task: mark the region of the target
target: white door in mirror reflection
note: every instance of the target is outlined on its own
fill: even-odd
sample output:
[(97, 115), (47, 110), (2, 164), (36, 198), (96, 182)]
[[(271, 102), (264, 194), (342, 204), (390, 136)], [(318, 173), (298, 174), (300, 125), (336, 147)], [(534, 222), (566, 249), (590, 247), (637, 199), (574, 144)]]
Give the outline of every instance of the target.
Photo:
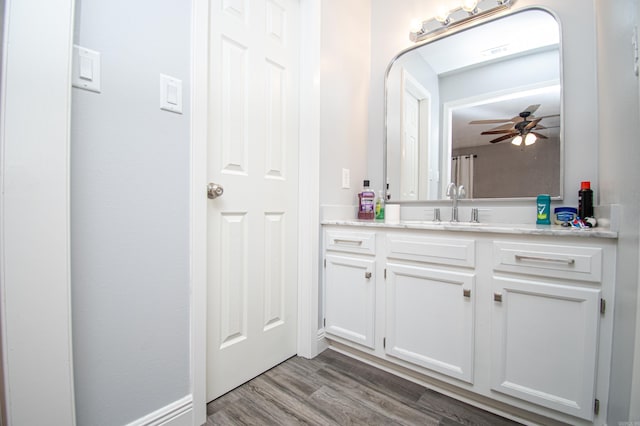
[(401, 170), (401, 192), (403, 200), (417, 200), (419, 179), (418, 169), (419, 149), (418, 145), (419, 131), (419, 105), (420, 101), (410, 93), (405, 91), (403, 98), (404, 103), (402, 151), (401, 156), (402, 165)]
[(428, 194), (428, 146), (429, 122), (431, 103), (431, 97), (428, 91), (413, 78), (405, 69), (402, 74), (402, 133), (400, 160), (401, 181), (400, 186), (402, 200), (412, 200), (425, 199)]

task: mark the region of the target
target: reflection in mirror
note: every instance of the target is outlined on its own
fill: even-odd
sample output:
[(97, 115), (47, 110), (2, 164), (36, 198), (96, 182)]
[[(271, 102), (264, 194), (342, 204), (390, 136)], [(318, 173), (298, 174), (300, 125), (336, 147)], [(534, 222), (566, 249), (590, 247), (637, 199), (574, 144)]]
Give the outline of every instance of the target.
[(391, 201), (417, 201), (446, 199), (445, 189), (450, 181), (466, 186), (468, 198), (510, 198), (533, 197), (543, 192), (557, 198), (562, 196), (561, 93), (559, 26), (554, 17), (546, 11), (535, 8), (508, 15), (403, 52), (392, 63), (388, 70), (386, 85), (386, 175)]

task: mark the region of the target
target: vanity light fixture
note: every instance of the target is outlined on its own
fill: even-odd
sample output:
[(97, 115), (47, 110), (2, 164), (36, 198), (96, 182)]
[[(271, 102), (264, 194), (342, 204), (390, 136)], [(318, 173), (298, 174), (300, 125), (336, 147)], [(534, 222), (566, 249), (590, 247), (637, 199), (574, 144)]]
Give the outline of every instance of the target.
[(446, 10), (446, 7), (439, 8), (434, 18), (422, 21), (421, 25), (416, 26), (412, 25), (410, 32), (410, 40), (417, 43), (468, 22), (495, 14), (510, 7), (517, 0), (461, 0), (460, 6), (452, 10)]

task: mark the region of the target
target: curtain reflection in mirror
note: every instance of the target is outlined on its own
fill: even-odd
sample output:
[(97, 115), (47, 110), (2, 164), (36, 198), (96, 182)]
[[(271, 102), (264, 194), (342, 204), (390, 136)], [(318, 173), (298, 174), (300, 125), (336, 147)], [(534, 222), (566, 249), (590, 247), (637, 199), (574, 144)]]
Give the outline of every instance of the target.
[(466, 155), (462, 156), (458, 156), (452, 157), (452, 163), (451, 167), (452, 173), (452, 181), (458, 186), (463, 185), (466, 190), (466, 194), (467, 198), (474, 198), (474, 192), (473, 188), (474, 178), (474, 161), (475, 155)]

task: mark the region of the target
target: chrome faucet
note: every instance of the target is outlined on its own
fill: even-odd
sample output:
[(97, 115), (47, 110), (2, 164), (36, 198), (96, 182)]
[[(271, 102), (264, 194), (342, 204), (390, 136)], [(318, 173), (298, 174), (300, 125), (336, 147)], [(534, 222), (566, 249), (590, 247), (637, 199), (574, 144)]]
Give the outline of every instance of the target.
[(465, 197), (466, 193), (465, 189), (463, 185), (461, 185), (458, 188), (455, 183), (451, 182), (448, 186), (446, 195), (452, 199), (452, 209), (451, 222), (458, 222), (458, 200)]

